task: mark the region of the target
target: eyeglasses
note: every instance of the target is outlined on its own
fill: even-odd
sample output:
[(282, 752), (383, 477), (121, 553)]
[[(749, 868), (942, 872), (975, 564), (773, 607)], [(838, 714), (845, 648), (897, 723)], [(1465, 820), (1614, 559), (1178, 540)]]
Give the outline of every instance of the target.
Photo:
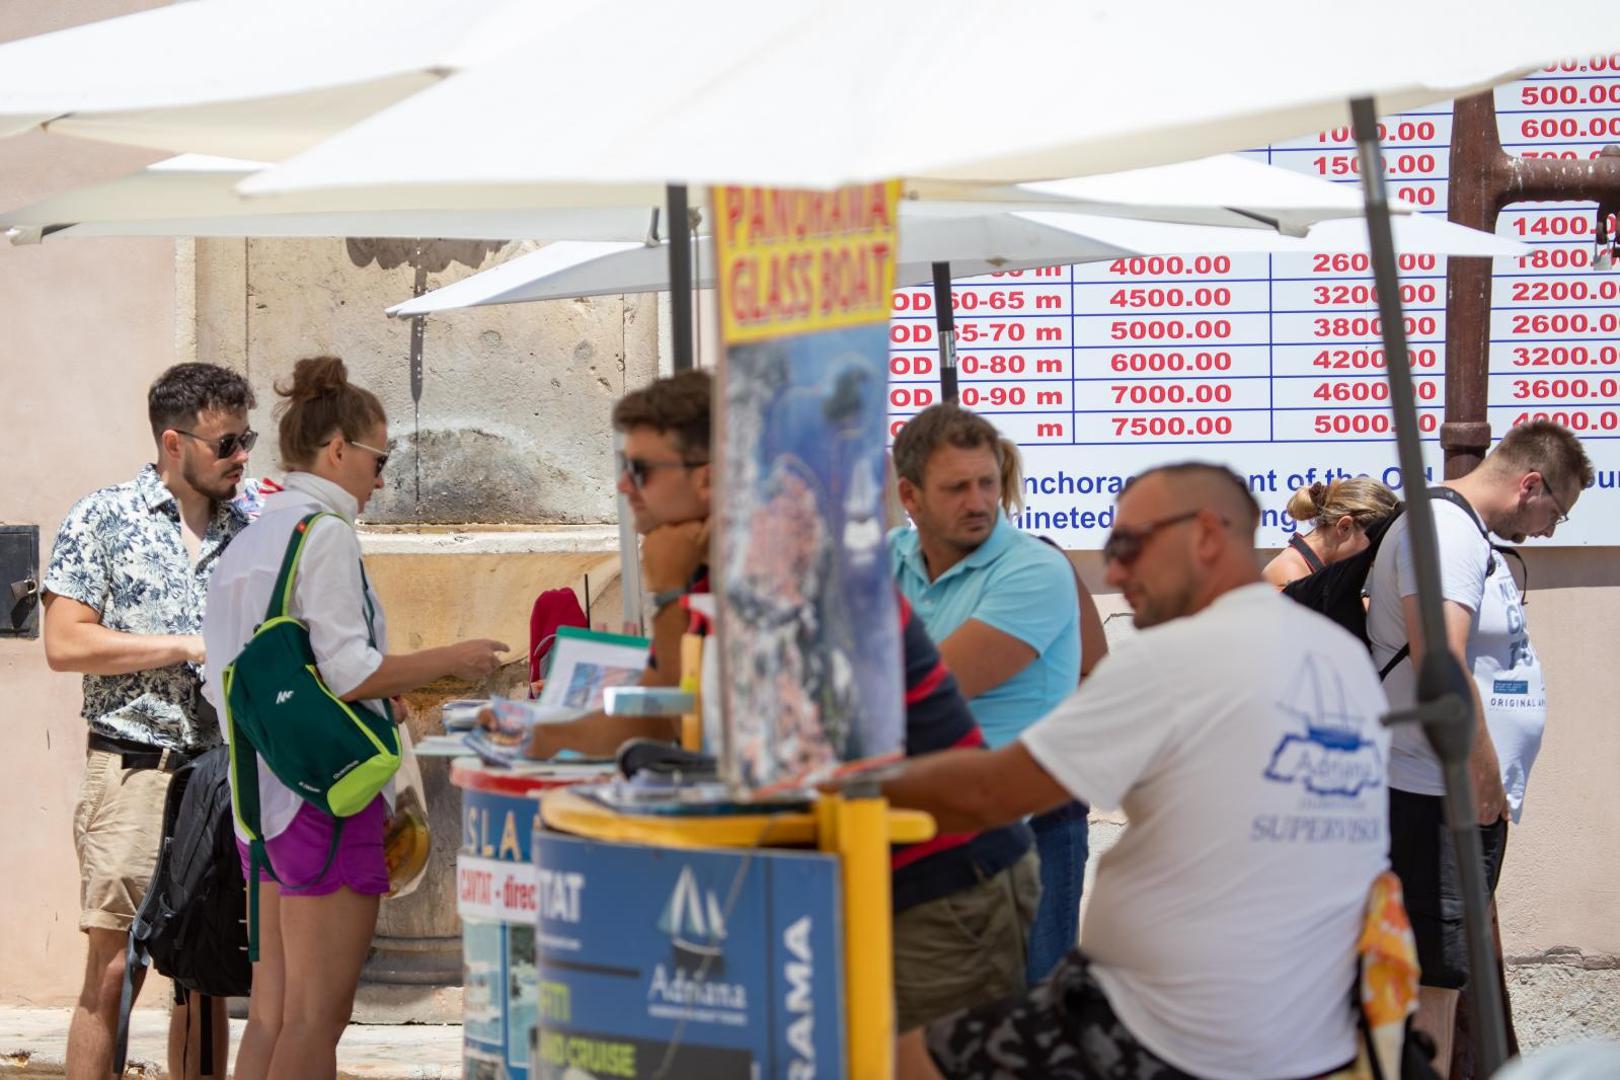
[(171, 430), (209, 445), (213, 448), (219, 460), (227, 459), (235, 455), (238, 451), (251, 452), (258, 438), (258, 433), (250, 429), (240, 433), (228, 433), (216, 439), (207, 438), (186, 430), (177, 428)]
[(1563, 525), (1569, 521), (1569, 514), (1558, 498), (1554, 495), (1551, 487), (1543, 476), (1542, 481), (1543, 493), (1553, 504), (1558, 513), (1553, 523), (1554, 527)]
[[(349, 445), (373, 455), (375, 462), (375, 475), (380, 476), (388, 461), (390, 456), (388, 451), (378, 449), (351, 439), (347, 440)], [(318, 445), (322, 447), (329, 445), (333, 440), (329, 440)]]
[(366, 445), (350, 439), (350, 445), (373, 455), (375, 459), (375, 475), (380, 476), (386, 466), (390, 456), (389, 452)]
[(1122, 566), (1129, 567), (1141, 557), (1149, 540), (1162, 530), (1194, 519), (1203, 511), (1199, 509), (1155, 521), (1135, 529), (1126, 530), (1117, 527), (1111, 532), (1102, 549), (1102, 553), (1105, 563), (1116, 562)]
[(643, 490), (652, 473), (659, 469), (678, 469), (689, 470), (709, 464), (709, 461), (654, 461), (630, 457), (618, 452), (616, 458), (618, 475), (628, 477), (633, 487), (638, 491)]

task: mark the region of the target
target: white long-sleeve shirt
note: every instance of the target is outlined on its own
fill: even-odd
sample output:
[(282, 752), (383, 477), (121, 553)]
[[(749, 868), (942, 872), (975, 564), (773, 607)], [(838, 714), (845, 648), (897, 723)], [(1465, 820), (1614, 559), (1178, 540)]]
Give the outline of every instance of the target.
[[(368, 635), (366, 594), (359, 541), (353, 526), (358, 507), (355, 499), (338, 485), (310, 473), (291, 472), (284, 481), (285, 490), (269, 496), (259, 519), (236, 536), (220, 559), (209, 588), (203, 635), (209, 663), (205, 692), (216, 709), (225, 739), (230, 740), (222, 688), (216, 675), (234, 660), (265, 618), (279, 570), (296, 524), (309, 514), (325, 510), (341, 519), (321, 518), (310, 529), (295, 578), (288, 614), (307, 625), (319, 673), (332, 692), (341, 698), (365, 681), (380, 665), (387, 648), (385, 619), (374, 591), (370, 591), (371, 629)], [(302, 799), (278, 780), (261, 757), (258, 767), (262, 833), (267, 840), (283, 833), (299, 810)], [(361, 702), (382, 716), (386, 712), (380, 701)], [(383, 792), (391, 808), (394, 794), (392, 780)]]

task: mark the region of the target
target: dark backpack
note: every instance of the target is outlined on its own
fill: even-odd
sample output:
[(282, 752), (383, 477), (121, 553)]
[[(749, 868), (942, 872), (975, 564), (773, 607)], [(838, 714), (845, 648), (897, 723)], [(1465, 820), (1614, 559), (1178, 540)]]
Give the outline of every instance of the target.
[(177, 1004), (187, 991), (203, 995), (201, 1022), (203, 1073), (210, 1076), (214, 1038), (209, 997), (247, 996), (251, 987), (245, 891), (233, 827), (229, 748), (222, 746), (208, 751), (176, 770), (166, 796), (161, 847), (154, 874), (130, 930), (119, 1016), (114, 1074), (121, 1076), (126, 1058), (129, 1014), (149, 963), (175, 983)]
[[(1368, 547), (1352, 556), (1336, 561), (1286, 585), (1283, 594), (1334, 621), (1371, 649), (1367, 628), (1363, 593), (1385, 535), (1404, 510), (1403, 503), (1393, 513), (1366, 528)], [(1487, 530), (1464, 496), (1450, 488), (1438, 486), (1428, 489), (1432, 499), (1447, 501), (1462, 508), (1475, 523), (1491, 550), (1488, 556), (1487, 576), (1494, 572), (1496, 555), (1498, 551), (1517, 556), (1517, 552), (1497, 546), (1491, 541)], [(1385, 679), (1410, 653), (1410, 644), (1403, 644), (1379, 671), (1380, 680)]]
[[(1283, 594), (1332, 620), (1370, 647), (1366, 624), (1366, 610), (1363, 603), (1363, 592), (1385, 535), (1405, 507), (1398, 507), (1393, 513), (1366, 528), (1368, 546), (1357, 554), (1338, 560), (1286, 585)], [(1380, 673), (1381, 680), (1404, 658), (1408, 650), (1403, 648)]]

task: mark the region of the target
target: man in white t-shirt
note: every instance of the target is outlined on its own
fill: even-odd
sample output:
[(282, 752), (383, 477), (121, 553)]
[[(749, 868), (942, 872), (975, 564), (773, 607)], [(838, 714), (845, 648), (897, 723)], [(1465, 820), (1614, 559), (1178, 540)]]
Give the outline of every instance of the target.
[[(1472, 679), (1476, 728), (1469, 764), (1489, 886), (1493, 891), (1500, 871), (1509, 818), (1519, 821), (1529, 770), (1539, 748), (1546, 719), (1546, 697), (1541, 668), (1530, 641), (1521, 595), (1505, 553), (1493, 550), (1487, 531), (1519, 543), (1529, 536), (1552, 536), (1592, 478), (1592, 467), (1575, 435), (1552, 422), (1539, 421), (1514, 427), (1473, 473), (1443, 485), (1451, 494), (1433, 499), (1447, 638), (1452, 653)], [(1468, 957), (1456, 863), (1444, 818), (1442, 768), (1420, 727), (1404, 724), (1393, 733), (1389, 774), (1392, 866), (1401, 877), (1423, 971), (1417, 1026), (1436, 1039), (1438, 1070), (1447, 1071), (1457, 998), (1468, 977)], [(1416, 672), (1423, 655), (1411, 546), (1404, 516), (1389, 527), (1369, 577), (1368, 637), (1380, 671), (1408, 646), (1411, 654), (1390, 669), (1384, 685), (1394, 708), (1414, 705)]]
[(1125, 810), (1131, 824), (1100, 863), (1080, 943), (1029, 996), (961, 1013), (901, 1039), (902, 1077), (1102, 1075), (1125, 1078), (1206, 1077), (1231, 1080), (1322, 1075), (1350, 1061), (1356, 1050), (1351, 996), (1355, 950), (1369, 888), (1386, 864), (1386, 700), (1362, 643), (1328, 620), (1279, 595), (1261, 580), (1252, 540), (1260, 512), (1242, 479), (1220, 466), (1189, 464), (1151, 470), (1124, 489), (1106, 548), (1107, 579), (1130, 602), (1140, 631), (1102, 661), (1076, 693), (1012, 743), (989, 753), (948, 752), (916, 760), (884, 787), (894, 804), (929, 810), (946, 833), (1010, 821), (1072, 799)]

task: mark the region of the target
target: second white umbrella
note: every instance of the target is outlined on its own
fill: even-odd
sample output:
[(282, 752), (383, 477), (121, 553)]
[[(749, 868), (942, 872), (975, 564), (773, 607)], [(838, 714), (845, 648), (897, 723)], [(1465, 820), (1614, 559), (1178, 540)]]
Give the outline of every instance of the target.
[[(916, 285), (930, 280), (934, 262), (949, 261), (957, 278), (992, 272), (1151, 255), (1214, 253), (1263, 253), (1366, 252), (1366, 223), (1358, 218), (1321, 222), (1300, 239), (1265, 230), (1188, 225), (1052, 212), (1014, 213), (903, 219), (897, 285)], [(664, 246), (635, 243), (562, 243), (545, 247), (388, 309), (389, 315), (407, 317), (477, 306), (664, 290), (669, 288), (668, 258)], [(1528, 249), (1520, 243), (1431, 217), (1414, 215), (1394, 221), (1397, 247), (1403, 252), (1482, 257), (1523, 255)], [(698, 287), (713, 286), (712, 242), (707, 236), (698, 240)]]

